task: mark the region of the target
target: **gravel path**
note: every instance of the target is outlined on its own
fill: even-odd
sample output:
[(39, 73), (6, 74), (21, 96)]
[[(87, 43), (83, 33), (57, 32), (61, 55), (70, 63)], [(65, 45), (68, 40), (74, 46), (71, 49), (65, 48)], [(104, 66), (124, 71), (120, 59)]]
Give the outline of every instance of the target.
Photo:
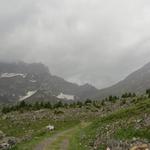
[(37, 145), (33, 150), (67, 150), (69, 146), (69, 138), (70, 138), (72, 133), (76, 130), (76, 127), (69, 129), (54, 135), (51, 137), (47, 139), (46, 139)]
[(81, 122), (81, 124), (74, 127), (58, 133), (49, 138), (46, 139), (37, 145), (33, 150), (68, 150), (69, 146), (69, 142), (72, 137), (75, 133), (79, 131), (79, 129), (83, 128), (89, 125), (91, 123), (89, 122)]

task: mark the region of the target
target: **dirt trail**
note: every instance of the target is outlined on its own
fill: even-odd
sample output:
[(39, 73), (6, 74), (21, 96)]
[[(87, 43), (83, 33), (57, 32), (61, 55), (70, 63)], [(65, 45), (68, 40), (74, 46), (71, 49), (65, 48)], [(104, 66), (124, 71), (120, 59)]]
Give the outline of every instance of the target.
[(67, 139), (65, 139), (62, 143), (60, 147), (60, 150), (67, 150), (69, 145), (69, 140)]
[(87, 126), (89, 123), (82, 122), (81, 124), (74, 127), (61, 132), (56, 134), (51, 137), (46, 139), (37, 145), (33, 150), (68, 150), (69, 146), (69, 141), (73, 135), (77, 132), (79, 128), (83, 128)]
[(54, 135), (51, 137), (47, 139), (46, 139), (36, 146), (33, 150), (67, 150), (69, 146), (69, 139), (74, 132), (75, 130), (76, 132), (77, 127), (75, 127), (70, 129), (69, 129)]

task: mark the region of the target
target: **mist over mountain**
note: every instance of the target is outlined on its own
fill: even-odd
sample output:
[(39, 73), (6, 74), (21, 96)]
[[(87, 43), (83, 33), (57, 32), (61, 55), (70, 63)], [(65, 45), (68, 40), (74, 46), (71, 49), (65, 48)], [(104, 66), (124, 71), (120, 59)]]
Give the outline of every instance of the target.
[(126, 92), (133, 92), (137, 94), (140, 94), (145, 93), (146, 89), (149, 89), (150, 87), (150, 63), (147, 63), (147, 64), (143, 66), (143, 67), (132, 73), (123, 80), (116, 84), (108, 88), (103, 89), (99, 91), (98, 96), (97, 94), (96, 98), (102, 98), (106, 97), (110, 95), (115, 95), (119, 96), (125, 93)]
[(11, 1), (7, 0), (3, 1), (1, 0), (0, 5), (0, 24), (1, 22), (0, 31), (0, 61), (11, 62), (21, 60), (29, 63), (40, 62), (47, 65), (52, 73), (63, 78), (68, 81), (74, 82), (80, 84), (90, 83), (98, 88), (102, 88), (110, 86), (124, 78), (135, 69), (140, 67), (150, 60), (150, 29), (149, 31), (150, 23), (150, 1), (146, 0), (127, 0), (123, 1), (117, 0), (109, 1), (99, 0), (64, 0), (60, 1), (50, 0), (37, 0), (39, 1), (31, 0), (15, 0)]
[(127, 92), (134, 92), (138, 94), (144, 93), (146, 89), (150, 88), (150, 63), (147, 64), (140, 69), (132, 73), (123, 80), (116, 84), (108, 88), (102, 89), (100, 90), (89, 84), (81, 85), (81, 86), (77, 84), (69, 82), (60, 77), (53, 75), (49, 71), (48, 67), (43, 64), (39, 63), (34, 63), (30, 64), (22, 62), (16, 63), (7, 63), (1, 62), (0, 65), (0, 102), (7, 103), (12, 102), (12, 103), (20, 101), (25, 100), (29, 102), (41, 101), (45, 101), (56, 102), (60, 100), (63, 101), (73, 102), (74, 101), (81, 101), (85, 100), (89, 98), (96, 100), (100, 100), (110, 95), (119, 96)]

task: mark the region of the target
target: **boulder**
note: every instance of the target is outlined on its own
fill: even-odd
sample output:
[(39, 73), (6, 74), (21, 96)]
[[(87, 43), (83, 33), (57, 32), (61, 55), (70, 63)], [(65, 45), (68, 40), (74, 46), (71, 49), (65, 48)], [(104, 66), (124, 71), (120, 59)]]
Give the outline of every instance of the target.
[(146, 144), (142, 144), (144, 145), (136, 146), (133, 147), (129, 150), (149, 150), (148, 145)]
[(12, 137), (9, 137), (8, 140), (8, 144), (11, 146), (15, 145), (17, 142), (16, 138)]
[(0, 130), (0, 139), (3, 139), (5, 137), (5, 133), (4, 135), (3, 131)]
[(5, 143), (1, 143), (0, 145), (0, 149), (3, 150), (7, 150), (11, 147), (10, 146), (9, 144), (4, 142)]
[(16, 138), (12, 137), (4, 137), (0, 142), (0, 150), (7, 150), (13, 147), (17, 142)]

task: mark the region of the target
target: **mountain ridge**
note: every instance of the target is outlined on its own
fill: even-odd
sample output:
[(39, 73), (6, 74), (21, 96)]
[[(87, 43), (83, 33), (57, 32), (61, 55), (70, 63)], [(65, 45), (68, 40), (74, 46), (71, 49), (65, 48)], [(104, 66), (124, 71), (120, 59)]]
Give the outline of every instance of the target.
[[(73, 96), (75, 100), (79, 100), (89, 98), (90, 94), (94, 95), (98, 90), (94, 87), (88, 84), (88, 86), (85, 85), (81, 86), (78, 85), (67, 81), (60, 77), (51, 74), (47, 66), (46, 66), (41, 63), (32, 63), (30, 64), (22, 62), (16, 63), (7, 63), (1, 62), (0, 65), (0, 102), (16, 102), (23, 99), (26, 96), (28, 101), (50, 101), (54, 102), (60, 100), (68, 100), (67, 95)], [(66, 95), (66, 99), (62, 99), (58, 98), (58, 94), (62, 94)], [(33, 96), (29, 94), (34, 93)]]
[(47, 66), (46, 66), (41, 63), (34, 63), (30, 64), (22, 62), (20, 63), (0, 63), (0, 103), (17, 102), (25, 97), (27, 101), (31, 102), (42, 101), (47, 101), (54, 102), (62, 100), (63, 101), (69, 101), (69, 96), (71, 101), (83, 101), (89, 98), (95, 100), (101, 100), (111, 95), (116, 96), (120, 96), (126, 92), (133, 92), (137, 94), (141, 94), (145, 92), (145, 90), (150, 88), (150, 63), (148, 63), (139, 69), (130, 74), (123, 80), (107, 88), (101, 89), (100, 90), (89, 84), (79, 85), (75, 83), (72, 83), (56, 75), (52, 75)]
[(133, 92), (137, 94), (141, 94), (145, 92), (145, 90), (150, 88), (150, 62), (149, 62), (139, 69), (138, 69), (130, 74), (124, 79), (113, 85), (107, 88), (101, 89), (100, 89), (98, 93), (95, 97), (95, 98), (99, 99), (104, 98), (110, 95), (113, 95), (120, 96), (126, 92)]

